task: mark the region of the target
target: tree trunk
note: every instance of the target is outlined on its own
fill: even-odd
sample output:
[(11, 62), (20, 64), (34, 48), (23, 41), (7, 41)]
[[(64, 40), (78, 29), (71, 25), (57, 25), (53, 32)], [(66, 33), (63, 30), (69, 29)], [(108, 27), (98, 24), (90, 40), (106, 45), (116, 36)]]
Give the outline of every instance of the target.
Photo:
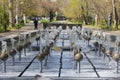
[(26, 23), (26, 16), (27, 15), (23, 14), (23, 19), (25, 25)]
[(87, 26), (88, 24), (88, 22), (86, 17), (85, 12), (83, 5), (81, 5), (82, 12), (83, 12), (82, 16), (84, 21)]
[(98, 23), (98, 15), (96, 13), (95, 18), (95, 24), (97, 27)]
[(87, 24), (88, 26), (88, 21), (86, 16), (84, 15), (86, 14), (83, 14), (83, 18), (86, 26)]
[(89, 23), (89, 13), (88, 4), (87, 0), (85, 0), (86, 7), (85, 5), (86, 12), (85, 10), (86, 14), (85, 12), (86, 21), (86, 25), (90, 24)]
[(16, 24), (18, 24), (19, 23), (18, 18), (18, 0), (16, 0), (16, 14), (15, 18), (16, 20)]
[(116, 0), (112, 0), (113, 10), (113, 14), (114, 18), (113, 16), (114, 22), (114, 28), (117, 29), (118, 29), (118, 16), (116, 8), (116, 4), (115, 6), (116, 2)]
[(50, 9), (49, 16), (50, 14), (50, 22), (54, 21), (53, 20), (53, 13)]
[(14, 26), (13, 13), (13, 0), (9, 0), (9, 26), (12, 27)]

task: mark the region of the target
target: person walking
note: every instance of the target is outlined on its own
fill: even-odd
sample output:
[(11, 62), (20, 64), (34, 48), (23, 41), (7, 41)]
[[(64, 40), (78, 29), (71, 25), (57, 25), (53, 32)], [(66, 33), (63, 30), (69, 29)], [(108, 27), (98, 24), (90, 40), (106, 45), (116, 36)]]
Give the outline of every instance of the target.
[(34, 29), (37, 29), (38, 27), (38, 19), (36, 17), (34, 20)]

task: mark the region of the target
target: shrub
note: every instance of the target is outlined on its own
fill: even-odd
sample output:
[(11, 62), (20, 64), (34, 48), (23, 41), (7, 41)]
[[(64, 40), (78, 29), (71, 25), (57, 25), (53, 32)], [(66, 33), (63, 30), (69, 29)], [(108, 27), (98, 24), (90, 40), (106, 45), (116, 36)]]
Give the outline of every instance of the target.
[(21, 28), (21, 25), (19, 24), (15, 24), (15, 27), (13, 28), (17, 29)]
[(44, 23), (50, 23), (50, 21), (48, 20), (42, 20), (39, 22)]
[(3, 26), (0, 26), (0, 33), (4, 32), (5, 31)]

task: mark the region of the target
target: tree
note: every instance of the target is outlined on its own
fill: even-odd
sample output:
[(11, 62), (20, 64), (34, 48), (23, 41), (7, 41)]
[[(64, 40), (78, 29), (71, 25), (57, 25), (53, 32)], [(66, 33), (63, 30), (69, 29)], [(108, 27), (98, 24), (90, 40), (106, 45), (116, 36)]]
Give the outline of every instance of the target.
[(80, 19), (81, 14), (80, 16), (81, 12), (80, 3), (80, 0), (68, 0), (70, 1), (67, 0), (66, 3), (63, 4), (65, 5), (63, 9), (63, 14), (68, 18), (70, 18), (74, 21), (79, 21)]
[(90, 0), (67, 0), (63, 10), (63, 14), (69, 18), (70, 18), (74, 21), (78, 21), (85, 22), (86, 25), (89, 24), (89, 18), (91, 14), (91, 12), (90, 8), (91, 4), (89, 4), (90, 2)]
[(105, 0), (98, 0), (100, 1), (96, 0), (98, 1), (94, 0), (92, 1), (93, 3), (93, 9), (92, 13), (94, 13), (94, 15), (98, 17), (98, 21), (95, 23), (99, 23), (97, 25), (99, 24), (100, 25), (104, 23), (105, 24), (107, 24), (108, 20), (108, 16), (112, 11), (112, 9), (111, 2), (109, 1), (106, 2)]
[(59, 2), (59, 0), (54, 2), (50, 0), (43, 0), (45, 1), (41, 1), (41, 7), (43, 11), (43, 15), (46, 15), (44, 16), (49, 15), (50, 17), (50, 23), (52, 21), (56, 11), (59, 11), (59, 6), (60, 6), (58, 2)]
[(113, 9), (114, 21), (114, 28), (117, 29), (118, 29), (118, 15), (116, 7), (116, 0), (112, 0)]
[(14, 26), (14, 21), (13, 16), (14, 18), (13, 11), (13, 0), (9, 0), (9, 26), (12, 27)]

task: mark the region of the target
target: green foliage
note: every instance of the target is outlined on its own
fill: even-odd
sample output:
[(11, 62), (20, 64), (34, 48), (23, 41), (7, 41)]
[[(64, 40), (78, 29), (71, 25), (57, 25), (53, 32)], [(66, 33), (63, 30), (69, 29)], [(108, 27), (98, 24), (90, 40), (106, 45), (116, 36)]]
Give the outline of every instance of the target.
[(110, 29), (108, 30), (116, 31), (120, 30), (120, 24), (118, 25), (118, 29), (116, 29), (114, 28), (114, 24), (112, 24), (112, 29)]
[(23, 26), (20, 24), (15, 24), (14, 28), (17, 29), (21, 28)]
[(39, 22), (44, 23), (50, 23), (50, 21), (48, 20), (42, 20)]
[(4, 20), (3, 21), (4, 23), (3, 24), (9, 25), (9, 15), (6, 11), (3, 16), (5, 16), (3, 18)]
[(118, 25), (118, 30), (120, 30), (120, 25)]
[(15, 26), (13, 27), (9, 27), (6, 29), (10, 31), (11, 30), (15, 30), (20, 28), (24, 26), (21, 24), (15, 24)]
[(104, 20), (100, 20), (99, 23), (99, 24), (101, 27), (102, 28), (107, 28), (107, 25), (105, 21)]
[(69, 0), (69, 3), (68, 1), (66, 8), (65, 6), (64, 12), (63, 12), (66, 17), (69, 18), (70, 18), (74, 21), (80, 20), (79, 19), (81, 13), (80, 6), (80, 2), (81, 4), (80, 0)]
[(14, 8), (10, 7), (9, 6), (9, 10), (12, 10)]
[(26, 22), (29, 23), (30, 21), (31, 20), (27, 19)]
[(2, 16), (0, 16), (0, 32), (5, 32), (9, 30), (7, 29), (9, 24), (9, 22), (7, 16), (9, 15), (5, 14), (4, 13), (4, 17)]
[(82, 24), (82, 22), (78, 21), (66, 21), (74, 24)]
[(7, 28), (9, 24), (9, 15), (7, 11), (3, 10), (3, 8), (4, 7), (0, 6), (0, 32), (8, 31), (7, 30)]
[(103, 25), (104, 26), (100, 26), (101, 29), (108, 29), (108, 27)]
[(0, 33), (4, 32), (5, 31), (3, 26), (0, 26)]
[(89, 10), (89, 6), (91, 5), (88, 5), (90, 1), (91, 0), (69, 0), (66, 5), (63, 11), (63, 13), (67, 18), (71, 19), (72, 22), (77, 22), (75, 21), (80, 22), (86, 21), (85, 22), (88, 23), (87, 21), (89, 21), (89, 16), (91, 15), (91, 11)]

